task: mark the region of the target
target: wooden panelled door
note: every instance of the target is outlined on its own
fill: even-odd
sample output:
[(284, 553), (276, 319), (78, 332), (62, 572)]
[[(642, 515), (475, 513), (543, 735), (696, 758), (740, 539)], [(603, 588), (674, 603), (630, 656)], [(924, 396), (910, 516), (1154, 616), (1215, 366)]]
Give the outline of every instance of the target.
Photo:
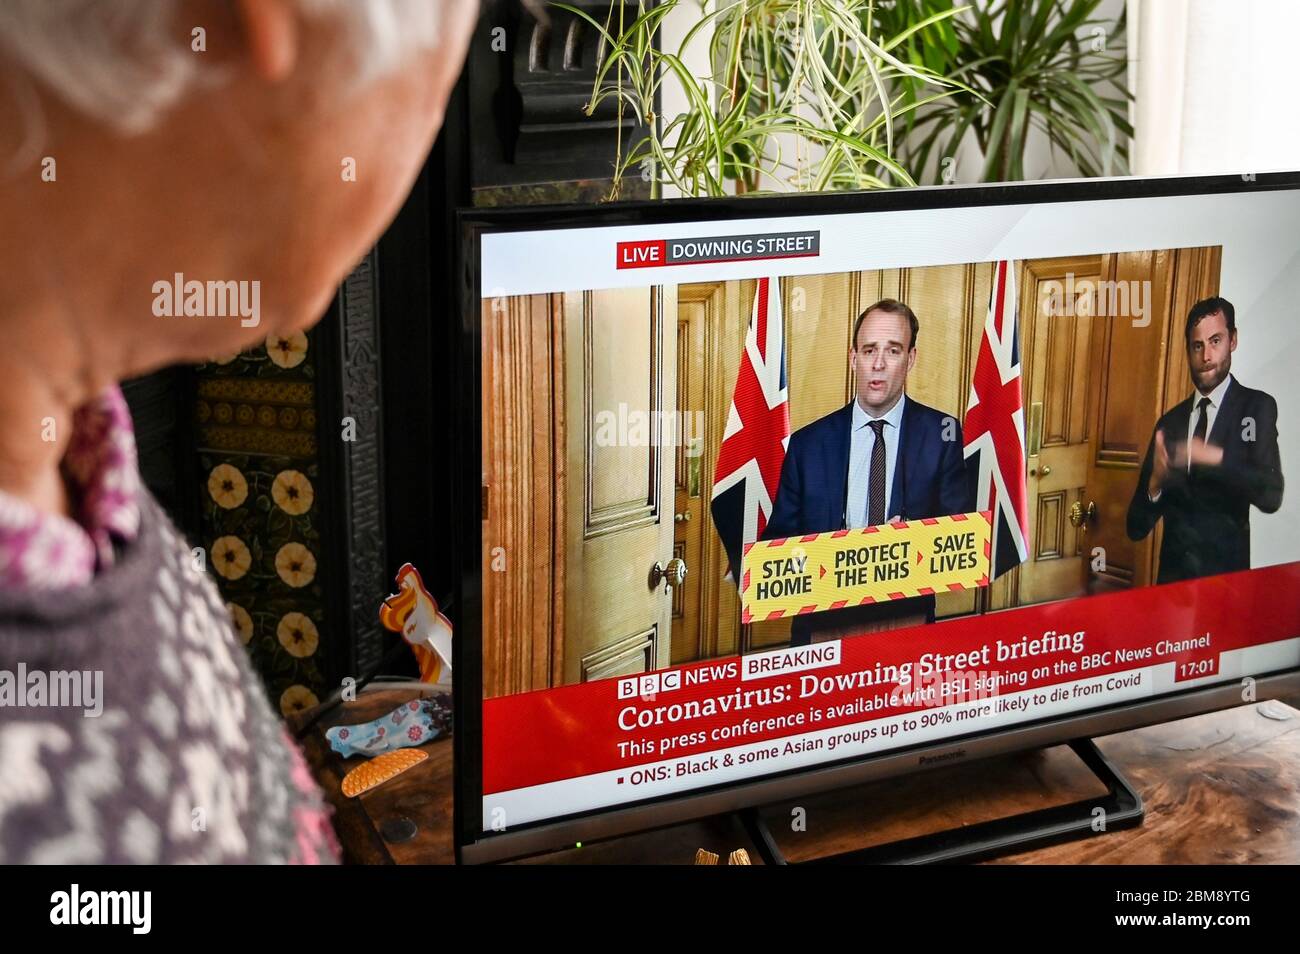
[(674, 555), (674, 473), (677, 455), (661, 445), (663, 422), (676, 417), (677, 293), (675, 286), (575, 292), (564, 294), (564, 409), (566, 452), (557, 479), (565, 482), (565, 624), (563, 685), (644, 672), (667, 666), (671, 657), (671, 619), (674, 596), (662, 579), (654, 583), (653, 566), (666, 567)]
[(704, 595), (709, 578), (705, 571), (705, 542), (712, 525), (709, 507), (712, 487), (705, 485), (706, 469), (712, 471), (706, 459), (707, 381), (707, 346), (711, 322), (715, 322), (721, 287), (714, 285), (679, 286), (677, 319), (676, 386), (679, 432), (672, 451), (674, 458), (674, 557), (683, 560), (689, 572), (683, 585), (673, 591), (671, 664), (676, 665), (704, 658), (707, 652), (703, 644)]
[(1026, 261), (1018, 277), (1022, 334), (1022, 358), (1026, 382), (1027, 501), (1030, 532), (1029, 560), (1019, 570), (1017, 604), (1028, 604), (1068, 598), (1084, 594), (1087, 577), (1079, 559), (1082, 533), (1069, 519), (1071, 507), (1083, 497), (1088, 464), (1089, 348), (1094, 313), (1096, 285), (1102, 275), (1100, 255)]
[(563, 367), (558, 350), (564, 322), (560, 295), (533, 295), (490, 299), (483, 303), (483, 512), (482, 516), (483, 646), (483, 687), (487, 698), (556, 686), (563, 659), (564, 602), (563, 583), (562, 521), (565, 510), (564, 490), (555, 477), (564, 470)]

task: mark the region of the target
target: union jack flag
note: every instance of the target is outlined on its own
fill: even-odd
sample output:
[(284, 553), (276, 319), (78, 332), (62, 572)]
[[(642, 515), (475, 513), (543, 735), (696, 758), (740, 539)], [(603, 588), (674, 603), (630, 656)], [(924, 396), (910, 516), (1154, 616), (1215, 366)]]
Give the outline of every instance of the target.
[(715, 473), (710, 506), (714, 524), (727, 553), (733, 578), (739, 581), (743, 544), (757, 541), (771, 514), (790, 433), (790, 425), (783, 322), (779, 279), (759, 278), (753, 308)]
[(990, 305), (973, 377), (969, 404), (963, 426), (964, 455), (976, 481), (976, 509), (993, 511), (994, 540), (990, 578), (995, 578), (1027, 560), (1028, 534), (1025, 445), (1017, 305), (1013, 262), (996, 262)]

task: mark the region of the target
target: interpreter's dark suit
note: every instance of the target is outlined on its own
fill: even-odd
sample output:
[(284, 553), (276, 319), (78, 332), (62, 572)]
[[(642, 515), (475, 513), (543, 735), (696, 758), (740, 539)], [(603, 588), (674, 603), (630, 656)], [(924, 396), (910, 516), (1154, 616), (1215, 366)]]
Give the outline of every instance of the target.
[[(762, 535), (765, 540), (844, 529), (847, 525), (846, 515), (853, 404), (848, 405), (796, 431), (790, 438), (771, 517)], [(973, 508), (973, 492), (964, 461), (960, 424), (950, 416), (908, 397), (904, 406), (887, 516), (908, 520), (970, 512)], [(795, 617), (792, 621), (792, 645), (809, 644), (813, 632), (833, 618), (837, 627), (880, 620), (889, 616), (924, 613), (926, 621), (934, 621), (934, 596), (928, 596)]]
[[(1229, 384), (1206, 441), (1223, 449), (1223, 462), (1217, 466), (1172, 467), (1159, 499), (1152, 503), (1147, 490), (1153, 467), (1155, 437), (1153, 433), (1127, 515), (1127, 533), (1132, 540), (1143, 540), (1163, 517), (1164, 525), (1157, 582), (1164, 583), (1250, 568), (1250, 537), (1249, 512), (1252, 505), (1268, 514), (1279, 510), (1284, 488), (1277, 437), (1277, 403), (1269, 394), (1243, 386), (1234, 377)], [(1190, 415), (1200, 395), (1195, 392), (1160, 418), (1155, 431), (1163, 431), (1167, 450), (1172, 456), (1177, 447), (1187, 444)]]

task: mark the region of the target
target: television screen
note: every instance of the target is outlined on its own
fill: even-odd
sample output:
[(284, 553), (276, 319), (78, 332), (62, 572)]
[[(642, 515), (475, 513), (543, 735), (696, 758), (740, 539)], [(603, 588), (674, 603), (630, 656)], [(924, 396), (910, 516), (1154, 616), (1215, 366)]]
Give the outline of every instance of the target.
[(463, 390), (478, 412), (465, 466), (468, 566), (458, 647), (458, 840), (465, 858), (486, 858), (679, 819), (888, 772), (1124, 728), (1265, 697), (1300, 668), (1300, 500), (1285, 479), (1300, 472), (1299, 421), (1300, 178), (1288, 175), (1212, 179), (1139, 180), (465, 214), (469, 268), (466, 356), (479, 373)]

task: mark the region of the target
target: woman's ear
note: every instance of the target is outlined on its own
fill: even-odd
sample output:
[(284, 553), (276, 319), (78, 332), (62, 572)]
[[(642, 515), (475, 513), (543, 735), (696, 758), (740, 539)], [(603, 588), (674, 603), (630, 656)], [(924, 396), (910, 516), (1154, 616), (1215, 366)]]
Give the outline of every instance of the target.
[(284, 80), (292, 71), (297, 59), (301, 25), (297, 17), (297, 11), (289, 0), (236, 0), (236, 14), (239, 28), (242, 34), (250, 61), (256, 74), (265, 81), (274, 83)]

